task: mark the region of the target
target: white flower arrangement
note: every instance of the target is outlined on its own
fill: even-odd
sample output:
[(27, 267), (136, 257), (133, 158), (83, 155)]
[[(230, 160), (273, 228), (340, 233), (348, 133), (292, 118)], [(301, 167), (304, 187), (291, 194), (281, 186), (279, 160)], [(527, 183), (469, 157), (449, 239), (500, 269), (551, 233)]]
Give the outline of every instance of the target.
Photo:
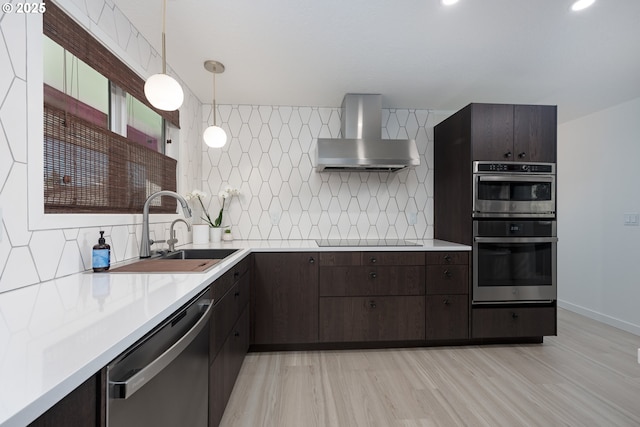
[(187, 200), (199, 199), (198, 200), (205, 216), (201, 217), (209, 226), (213, 228), (217, 228), (221, 227), (224, 208), (226, 199), (231, 197), (235, 195), (239, 195), (240, 191), (236, 188), (233, 188), (228, 186), (217, 195), (222, 199), (222, 205), (217, 217), (213, 222), (202, 201), (202, 198), (206, 197), (206, 193), (196, 189), (192, 191), (186, 195)]

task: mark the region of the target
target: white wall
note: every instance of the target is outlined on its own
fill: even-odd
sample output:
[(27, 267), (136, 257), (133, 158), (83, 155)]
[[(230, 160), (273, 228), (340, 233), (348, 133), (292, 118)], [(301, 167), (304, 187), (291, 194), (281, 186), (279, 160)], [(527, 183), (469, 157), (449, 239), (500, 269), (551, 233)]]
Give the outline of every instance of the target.
[[(1, 12), (0, 19), (0, 208), (3, 216), (0, 225), (0, 293), (47, 280), (80, 272), (91, 267), (91, 248), (97, 241), (99, 229), (106, 230), (105, 236), (112, 249), (112, 262), (138, 257), (142, 215), (43, 215), (42, 132), (42, 14), (6, 14)], [(117, 8), (109, 0), (58, 0), (58, 4), (144, 78), (161, 69), (160, 57)], [(172, 129), (169, 136), (173, 141), (166, 154), (178, 159), (178, 191), (183, 194), (201, 182), (201, 127), (202, 105), (183, 83), (185, 91), (185, 103), (181, 109), (181, 130)], [(163, 239), (167, 237), (169, 222), (182, 215), (153, 215), (152, 238)], [(190, 234), (180, 225), (177, 229), (180, 242), (190, 241)]]
[(640, 226), (623, 226), (624, 213), (640, 213), (640, 98), (561, 125), (558, 130), (558, 299), (561, 306), (631, 332), (640, 335)]

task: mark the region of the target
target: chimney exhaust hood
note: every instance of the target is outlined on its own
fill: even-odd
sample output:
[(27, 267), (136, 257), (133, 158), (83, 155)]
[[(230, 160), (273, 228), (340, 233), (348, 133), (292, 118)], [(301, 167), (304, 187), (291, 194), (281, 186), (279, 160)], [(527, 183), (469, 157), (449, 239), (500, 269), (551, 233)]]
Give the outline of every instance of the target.
[(395, 172), (420, 165), (420, 158), (415, 140), (382, 140), (381, 135), (382, 96), (378, 94), (346, 94), (342, 102), (341, 129), (342, 138), (337, 139), (317, 138), (317, 172), (344, 171), (375, 172)]

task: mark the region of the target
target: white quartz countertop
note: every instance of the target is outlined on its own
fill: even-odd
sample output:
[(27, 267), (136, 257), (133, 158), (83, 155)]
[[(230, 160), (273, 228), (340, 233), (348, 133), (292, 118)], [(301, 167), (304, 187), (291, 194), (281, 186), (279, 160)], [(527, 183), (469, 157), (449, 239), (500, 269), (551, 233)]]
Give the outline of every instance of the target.
[(0, 427), (23, 426), (31, 422), (151, 330), (239, 261), (253, 252), (302, 251), (469, 251), (472, 247), (438, 240), (417, 241), (421, 246), (383, 247), (319, 247), (314, 240), (285, 240), (281, 241), (235, 241), (204, 245), (188, 245), (177, 248), (236, 248), (240, 250), (204, 273), (101, 273), (85, 272), (0, 294)]

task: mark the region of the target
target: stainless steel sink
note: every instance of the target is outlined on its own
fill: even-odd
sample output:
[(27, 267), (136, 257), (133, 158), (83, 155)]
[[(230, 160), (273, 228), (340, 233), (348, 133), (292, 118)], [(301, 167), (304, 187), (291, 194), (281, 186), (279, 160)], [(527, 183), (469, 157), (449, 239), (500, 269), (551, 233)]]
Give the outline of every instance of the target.
[(239, 250), (237, 249), (184, 249), (173, 252), (166, 254), (159, 259), (223, 259), (233, 254)]

